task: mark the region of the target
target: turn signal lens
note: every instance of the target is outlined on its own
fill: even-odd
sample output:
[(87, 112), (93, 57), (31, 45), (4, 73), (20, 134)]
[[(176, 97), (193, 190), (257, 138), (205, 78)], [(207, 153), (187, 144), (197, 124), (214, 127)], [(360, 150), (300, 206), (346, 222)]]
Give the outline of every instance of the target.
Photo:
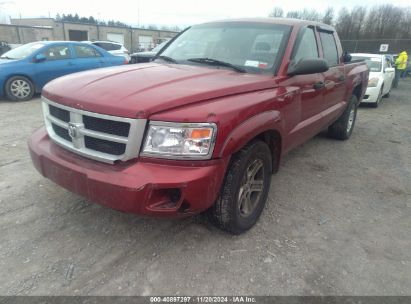
[(210, 138), (211, 136), (212, 130), (210, 129), (192, 129), (191, 135), (191, 139), (199, 139)]

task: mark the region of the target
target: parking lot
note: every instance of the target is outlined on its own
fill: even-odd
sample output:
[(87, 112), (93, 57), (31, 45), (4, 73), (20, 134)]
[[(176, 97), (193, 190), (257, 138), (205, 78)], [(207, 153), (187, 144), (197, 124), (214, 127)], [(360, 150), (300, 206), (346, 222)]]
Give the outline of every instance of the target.
[(213, 227), (201, 216), (178, 221), (151, 219), (118, 212), (92, 203), (57, 186), (39, 175), (32, 166), (26, 144), (29, 134), (43, 123), (39, 98), (28, 102), (0, 101), (1, 128), (0, 133), (0, 268), (0, 295), (214, 295), (239, 294), (268, 295), (411, 295), (411, 80), (407, 80), (375, 109), (368, 107), (360, 107), (356, 126), (352, 138), (346, 142), (331, 140), (323, 133), (284, 157), (279, 173), (273, 177), (268, 205), (256, 227), (241, 236), (231, 236)]

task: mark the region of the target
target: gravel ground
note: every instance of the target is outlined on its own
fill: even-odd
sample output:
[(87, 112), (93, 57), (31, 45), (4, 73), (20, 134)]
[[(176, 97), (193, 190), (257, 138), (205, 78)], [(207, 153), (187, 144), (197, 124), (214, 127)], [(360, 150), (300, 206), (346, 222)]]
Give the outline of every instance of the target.
[(273, 177), (268, 205), (255, 228), (241, 236), (227, 235), (207, 223), (201, 216), (177, 221), (144, 218), (111, 210), (92, 203), (57, 186), (39, 175), (32, 166), (26, 144), (29, 134), (42, 124), (39, 99), (20, 103), (0, 101), (0, 154), (0, 283), (0, 295), (221, 295), (234, 294), (265, 295), (411, 295), (411, 81), (407, 80), (375, 109), (360, 107), (356, 128), (351, 139), (346, 142), (334, 141), (321, 134), (284, 157), (279, 173)]

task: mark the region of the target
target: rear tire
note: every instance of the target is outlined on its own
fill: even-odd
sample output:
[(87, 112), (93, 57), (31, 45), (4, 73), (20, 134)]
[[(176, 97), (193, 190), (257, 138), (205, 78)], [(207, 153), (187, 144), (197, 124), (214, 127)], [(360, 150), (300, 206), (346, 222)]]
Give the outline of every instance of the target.
[(357, 115), (358, 101), (357, 97), (353, 94), (347, 107), (343, 113), (336, 122), (333, 123), (328, 129), (329, 136), (335, 139), (342, 140), (347, 140), (351, 135), (353, 131)]
[(13, 101), (25, 101), (29, 100), (33, 97), (34, 93), (34, 86), (31, 81), (27, 78), (23, 76), (15, 76), (8, 79), (5, 85), (5, 91), (7, 98)]
[(252, 142), (233, 156), (229, 167), (220, 193), (215, 203), (207, 212), (211, 221), (223, 230), (233, 234), (240, 234), (250, 229), (258, 220), (263, 210), (266, 203), (270, 186), (272, 173), (272, 158), (270, 148), (263, 142), (258, 140)]

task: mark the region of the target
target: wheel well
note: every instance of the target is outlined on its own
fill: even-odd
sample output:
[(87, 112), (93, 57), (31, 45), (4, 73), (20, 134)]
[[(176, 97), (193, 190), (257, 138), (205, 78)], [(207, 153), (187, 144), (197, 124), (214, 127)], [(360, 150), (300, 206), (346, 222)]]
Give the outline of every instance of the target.
[(261, 140), (267, 144), (270, 149), (272, 153), (273, 164), (272, 171), (274, 173), (278, 172), (281, 153), (281, 146), (282, 142), (280, 133), (278, 131), (272, 130), (268, 130), (256, 136), (253, 140), (257, 139)]

